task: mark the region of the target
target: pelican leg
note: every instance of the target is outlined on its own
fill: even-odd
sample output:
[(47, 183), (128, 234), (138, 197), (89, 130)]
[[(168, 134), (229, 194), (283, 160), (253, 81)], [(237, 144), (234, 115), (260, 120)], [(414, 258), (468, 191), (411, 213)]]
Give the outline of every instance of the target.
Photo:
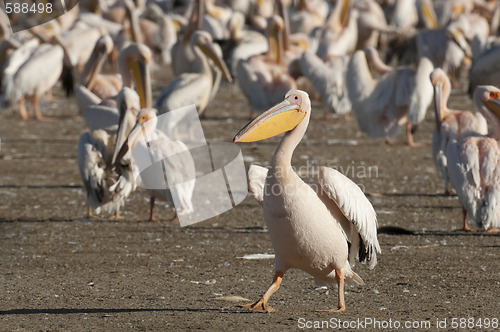
[(280, 286), (284, 273), (281, 271), (276, 271), (272, 284), (262, 297), (257, 301), (253, 303), (242, 305), (236, 305), (239, 307), (246, 308), (251, 311), (262, 312), (275, 312), (275, 309), (269, 306), (267, 303), (270, 297), (277, 291)]
[(500, 233), (500, 229), (496, 228), (492, 228), (488, 230), (487, 233)]
[(45, 98), (50, 101), (54, 101), (54, 97), (52, 92), (52, 88), (48, 90), (45, 94)]
[(338, 285), (338, 307), (334, 309), (324, 310), (313, 310), (316, 312), (344, 312), (345, 310), (344, 289), (344, 279), (342, 271), (339, 269), (335, 271), (335, 278)]
[(464, 222), (463, 231), (468, 232), (472, 232), (475, 230), (470, 229), (467, 224), (467, 212), (465, 208), (462, 208), (463, 218)]
[(90, 206), (87, 206), (87, 219), (91, 219), (93, 217), (92, 212), (92, 210)]
[(19, 108), (20, 114), (23, 120), (28, 120), (29, 118), (28, 114), (27, 113), (25, 102), (26, 101), (24, 97), (20, 99), (18, 103), (19, 103)]
[(156, 221), (156, 220), (154, 216), (155, 197), (153, 196), (151, 196), (150, 199), (150, 212), (149, 221)]
[(178, 214), (176, 210), (173, 211), (175, 211), (174, 214), (175, 212), (174, 216), (171, 221), (174, 222), (180, 221), (179, 220)]
[(409, 122), (408, 121), (406, 126), (407, 132), (407, 142), (408, 146), (413, 147), (421, 147), (422, 145), (423, 144), (416, 143), (414, 142), (412, 130), (412, 124)]
[(116, 212), (115, 210), (115, 213), (113, 217), (114, 220), (118, 220), (120, 218), (118, 209)]
[(30, 98), (30, 99), (35, 116), (36, 119), (40, 121), (49, 121), (49, 119), (43, 116), (42, 117), (41, 111), (39, 105), (39, 97), (35, 95)]

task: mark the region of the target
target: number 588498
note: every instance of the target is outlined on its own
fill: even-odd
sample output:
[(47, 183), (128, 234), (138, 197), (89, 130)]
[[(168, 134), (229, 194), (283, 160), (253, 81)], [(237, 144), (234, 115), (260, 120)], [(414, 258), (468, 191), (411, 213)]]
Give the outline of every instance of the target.
[(40, 13), (38, 14), (47, 13), (52, 13), (52, 3), (37, 3), (39, 4), (33, 3), (30, 7), (30, 4), (26, 3), (17, 3), (5, 2), (5, 10), (8, 15), (12, 13), (17, 14), (33, 14)]

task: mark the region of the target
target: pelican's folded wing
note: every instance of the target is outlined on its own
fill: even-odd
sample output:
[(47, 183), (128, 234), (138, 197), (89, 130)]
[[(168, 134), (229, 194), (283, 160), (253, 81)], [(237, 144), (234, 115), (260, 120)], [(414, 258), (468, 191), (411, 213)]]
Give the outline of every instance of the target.
[(322, 190), (326, 193), (329, 198), (333, 200), (348, 220), (354, 225), (362, 240), (360, 245), (359, 258), (360, 262), (367, 262), (370, 269), (376, 265), (377, 261), (376, 254), (381, 252), (377, 237), (377, 220), (374, 208), (357, 185), (344, 175), (334, 169), (325, 167), (321, 167), (319, 171), (319, 182)]
[(249, 191), (254, 197), (261, 206), (263, 205), (264, 187), (266, 178), (268, 173), (268, 169), (260, 166), (255, 165), (251, 165), (248, 170), (248, 185)]

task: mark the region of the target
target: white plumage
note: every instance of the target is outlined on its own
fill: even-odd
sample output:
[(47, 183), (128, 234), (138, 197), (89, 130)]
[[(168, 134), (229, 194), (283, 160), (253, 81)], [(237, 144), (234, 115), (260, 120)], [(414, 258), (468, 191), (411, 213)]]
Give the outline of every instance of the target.
[(116, 159), (117, 151), (122, 145), (121, 139), (122, 131), (130, 130), (133, 124), (130, 120), (134, 119), (139, 107), (139, 98), (133, 90), (124, 87), (118, 98), (120, 108), (121, 122), (104, 129), (97, 129), (88, 131), (81, 136), (78, 143), (78, 163), (82, 180), (86, 191), (90, 217), (92, 208), (98, 215), (102, 210), (106, 213), (114, 213), (117, 218), (119, 210), (124, 204), (127, 198), (136, 186), (134, 172), (134, 165), (130, 163), (129, 154)]
[(458, 144), (448, 144), (446, 153), (448, 160), (448, 172), (453, 185), (456, 190), (458, 198), (466, 213), (464, 217), (464, 229), (468, 230), (468, 225), (472, 224), (476, 228), (483, 230), (498, 230), (500, 223), (500, 148), (499, 140), (500, 136), (500, 90), (492, 86), (478, 86), (474, 94), (474, 103), (479, 110), (492, 125), (491, 137), (485, 136), (467, 137)]
[(430, 78), (435, 90), (434, 95), (434, 103), (436, 122), (436, 128), (433, 133), (432, 148), (433, 159), (437, 170), (443, 177), (446, 195), (450, 193), (449, 188), (448, 162), (446, 154), (448, 144), (458, 144), (463, 138), (473, 135), (487, 135), (487, 122), (479, 112), (474, 113), (466, 111), (451, 110), (446, 107), (451, 90), (451, 84), (449, 79), (442, 69), (436, 68), (432, 73)]
[[(298, 268), (310, 274), (320, 283), (337, 283), (339, 287), (339, 307), (330, 311), (345, 311), (343, 295), (344, 278), (347, 283), (362, 283), (362, 279), (352, 271), (348, 261), (354, 262), (356, 258), (367, 263), (369, 268), (373, 268), (377, 262), (376, 255), (381, 252), (377, 237), (377, 221), (375, 211), (358, 186), (342, 174), (332, 168), (320, 167), (318, 183), (305, 183), (292, 168), (291, 161), (293, 152), (305, 133), (310, 119), (311, 107), (307, 93), (297, 90), (291, 90), (286, 95), (284, 101), (261, 115), (242, 129), (235, 137), (234, 141), (251, 141), (263, 139), (284, 131), (287, 132), (273, 155), (270, 171), (258, 166), (251, 166), (248, 173), (249, 190), (263, 207), (264, 217), (275, 252), (275, 279), (268, 291), (258, 302), (244, 306), (252, 310), (274, 311), (267, 304), (268, 299), (278, 288), (284, 273), (291, 268)], [(294, 124), (275, 132), (276, 127), (288, 123), (287, 115)], [(348, 253), (348, 242), (352, 244)], [(273, 132), (266, 134), (265, 130)], [(276, 116), (279, 120), (272, 120)]]
[[(422, 121), (426, 111), (432, 100), (432, 86), (429, 80), (429, 76), (433, 69), (432, 63), (425, 57), (420, 59), (417, 70), (405, 67), (391, 68), (382, 63), (375, 49), (368, 48), (364, 51), (355, 52), (349, 62), (347, 72), (347, 87), (353, 110), (361, 130), (373, 138), (392, 138), (399, 132), (399, 124), (407, 123), (407, 139), (409, 145), (414, 145), (411, 131), (412, 127)], [(367, 59), (368, 56), (377, 70), (385, 74), (377, 80), (373, 78), (368, 66)]]

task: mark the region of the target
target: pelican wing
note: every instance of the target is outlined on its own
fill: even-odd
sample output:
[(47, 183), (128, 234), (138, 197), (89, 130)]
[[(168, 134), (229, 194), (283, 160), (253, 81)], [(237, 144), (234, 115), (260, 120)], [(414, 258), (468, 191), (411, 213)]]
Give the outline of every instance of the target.
[(102, 129), (117, 125), (118, 125), (119, 121), (119, 113), (117, 109), (112, 107), (101, 105), (91, 105), (86, 107), (83, 113), (83, 117), (86, 123), (90, 130)]
[(95, 138), (90, 132), (85, 132), (80, 138), (78, 144), (78, 163), (82, 180), (87, 193), (87, 199), (89, 206), (96, 209), (104, 199), (104, 194), (103, 185), (105, 185), (105, 171), (103, 167), (103, 163), (105, 147), (103, 141)]
[(415, 80), (414, 91), (412, 91), (408, 108), (408, 117), (411, 124), (419, 124), (424, 120), (426, 112), (433, 98), (433, 88), (429, 79), (430, 75), (434, 68), (432, 63), (427, 57), (422, 57), (419, 62), (419, 64), (415, 74)]
[(6, 98), (15, 99), (16, 88), (14, 85), (14, 77), (21, 66), (26, 62), (36, 49), (39, 45), (39, 41), (36, 39), (32, 39), (20, 45), (20, 47), (13, 51), (11, 55), (7, 60), (4, 66), (3, 72), (2, 87), (2, 92)]
[[(11, 100), (16, 100), (28, 93), (32, 93), (36, 90), (42, 89), (44, 91), (48, 90), (58, 79), (62, 71), (63, 65), (63, 51), (61, 47), (56, 45), (43, 44), (36, 49), (26, 61), (22, 65), (17, 72), (14, 78), (14, 85), (15, 89), (11, 95)], [(55, 80), (51, 78), (55, 75)]]
[(467, 211), (467, 219), (469, 224), (472, 223), (477, 227), (483, 229), (487, 229), (500, 226), (500, 213), (498, 209), (498, 205), (500, 201), (500, 169), (497, 167), (500, 162), (500, 148), (497, 142), (491, 138), (487, 138), (469, 137), (464, 140), (461, 145), (453, 145), (449, 144), (447, 148), (448, 165), (450, 177), (456, 189), (459, 199), (461, 203)]
[(321, 96), (323, 104), (337, 114), (346, 114), (350, 109), (350, 104), (342, 101), (345, 99), (348, 100), (347, 95), (347, 89), (345, 88), (344, 75), (345, 61), (340, 57), (330, 61), (330, 66), (324, 63), (320, 58), (310, 51), (305, 51), (299, 60), (301, 69), (304, 75), (312, 84), (314, 88)]
[(264, 187), (266, 178), (268, 173), (268, 169), (257, 165), (251, 165), (248, 170), (248, 187), (250, 192), (259, 204), (262, 206), (263, 204)]
[(362, 240), (360, 244), (359, 259), (362, 262), (367, 262), (370, 269), (376, 265), (377, 261), (376, 254), (381, 252), (377, 237), (377, 220), (375, 210), (358, 186), (348, 178), (334, 169), (325, 167), (321, 167), (319, 171), (319, 181), (321, 188), (327, 195), (330, 199), (334, 201), (346, 218), (354, 225)]
[(211, 82), (201, 75), (196, 73), (185, 73), (175, 79), (165, 88), (163, 90), (157, 100), (155, 107), (158, 109), (160, 114), (172, 111), (179, 108), (194, 104), (198, 104), (203, 94), (209, 89), (211, 89)]

